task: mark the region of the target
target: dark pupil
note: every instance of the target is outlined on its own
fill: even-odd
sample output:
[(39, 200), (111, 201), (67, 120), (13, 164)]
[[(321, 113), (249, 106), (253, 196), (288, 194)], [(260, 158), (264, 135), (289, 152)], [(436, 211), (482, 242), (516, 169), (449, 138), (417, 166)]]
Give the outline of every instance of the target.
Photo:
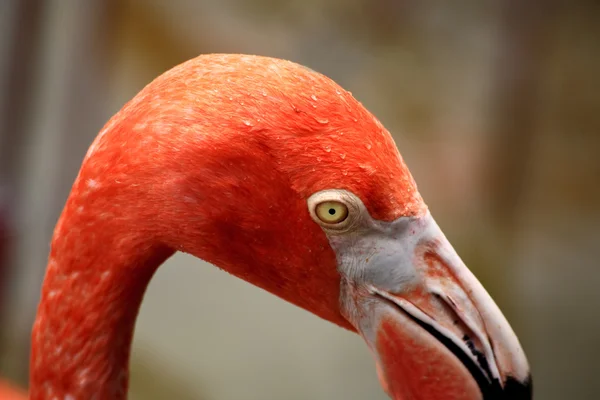
[(331, 207), (328, 211), (330, 215), (334, 215), (336, 213), (335, 209), (332, 208)]

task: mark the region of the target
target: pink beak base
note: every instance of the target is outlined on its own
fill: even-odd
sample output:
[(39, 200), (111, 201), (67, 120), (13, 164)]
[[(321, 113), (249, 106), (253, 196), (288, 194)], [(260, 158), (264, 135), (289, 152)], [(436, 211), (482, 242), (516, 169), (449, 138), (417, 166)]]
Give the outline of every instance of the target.
[[(497, 306), (481, 284), (463, 263), (430, 215), (407, 222), (399, 232), (362, 234), (366, 238), (366, 245), (355, 237), (350, 247), (337, 246), (338, 250), (366, 247), (377, 249), (377, 253), (369, 258), (378, 260), (375, 264), (356, 273), (357, 278), (345, 280), (342, 287), (342, 302), (348, 320), (352, 322), (374, 353), (381, 385), (394, 400), (482, 400), (501, 399), (530, 400), (532, 396), (531, 379), (527, 360), (515, 334)], [(358, 258), (351, 253), (344, 256), (340, 257), (350, 265)]]
[(475, 380), (467, 369), (451, 351), (431, 335), (424, 335), (421, 327), (413, 323), (407, 316), (395, 314), (382, 316), (377, 332), (376, 340), (377, 346), (376, 350), (379, 355), (378, 372), (381, 385), (394, 400), (433, 399), (462, 400), (482, 399), (482, 394)]

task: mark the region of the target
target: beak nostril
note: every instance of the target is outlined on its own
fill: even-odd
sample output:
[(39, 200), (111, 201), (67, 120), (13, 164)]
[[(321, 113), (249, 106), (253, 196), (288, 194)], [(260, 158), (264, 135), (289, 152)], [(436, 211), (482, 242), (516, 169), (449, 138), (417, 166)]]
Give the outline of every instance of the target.
[[(521, 384), (529, 374), (529, 365), (518, 340), (509, 324), (485, 289), (458, 256), (429, 213), (412, 219), (402, 219), (389, 223), (366, 218), (365, 229), (361, 234), (333, 238), (334, 249), (338, 258), (338, 268), (347, 281), (341, 284), (342, 292), (340, 296), (342, 311), (373, 350), (384, 373), (384, 386), (388, 385), (393, 398), (472, 400), (530, 399), (528, 384)], [(507, 380), (511, 375), (515, 381)]]

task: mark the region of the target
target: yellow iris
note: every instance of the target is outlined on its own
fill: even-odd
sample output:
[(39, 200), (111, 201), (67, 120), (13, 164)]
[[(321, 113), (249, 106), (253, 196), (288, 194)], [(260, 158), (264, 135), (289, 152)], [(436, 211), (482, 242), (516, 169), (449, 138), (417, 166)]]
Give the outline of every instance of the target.
[(329, 224), (334, 224), (339, 223), (343, 221), (347, 218), (348, 214), (348, 209), (346, 205), (340, 202), (332, 201), (327, 201), (317, 205), (315, 212), (318, 218), (323, 222)]

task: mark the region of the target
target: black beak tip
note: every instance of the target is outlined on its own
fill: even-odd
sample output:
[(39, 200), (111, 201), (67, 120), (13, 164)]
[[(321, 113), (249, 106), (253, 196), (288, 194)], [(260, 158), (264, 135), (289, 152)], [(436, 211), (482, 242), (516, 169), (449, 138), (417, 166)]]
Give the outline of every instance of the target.
[(510, 376), (508, 376), (503, 386), (501, 386), (497, 379), (493, 384), (484, 391), (483, 400), (533, 400), (533, 389), (531, 375), (523, 381), (520, 381)]
[(509, 376), (506, 381), (504, 387), (503, 394), (505, 399), (526, 400), (533, 400), (533, 391), (532, 378), (530, 374), (523, 382), (521, 382), (514, 378)]
[(484, 400), (533, 400), (533, 391), (531, 375), (522, 382), (510, 376), (508, 376), (502, 388), (497, 379), (488, 390), (483, 395)]

